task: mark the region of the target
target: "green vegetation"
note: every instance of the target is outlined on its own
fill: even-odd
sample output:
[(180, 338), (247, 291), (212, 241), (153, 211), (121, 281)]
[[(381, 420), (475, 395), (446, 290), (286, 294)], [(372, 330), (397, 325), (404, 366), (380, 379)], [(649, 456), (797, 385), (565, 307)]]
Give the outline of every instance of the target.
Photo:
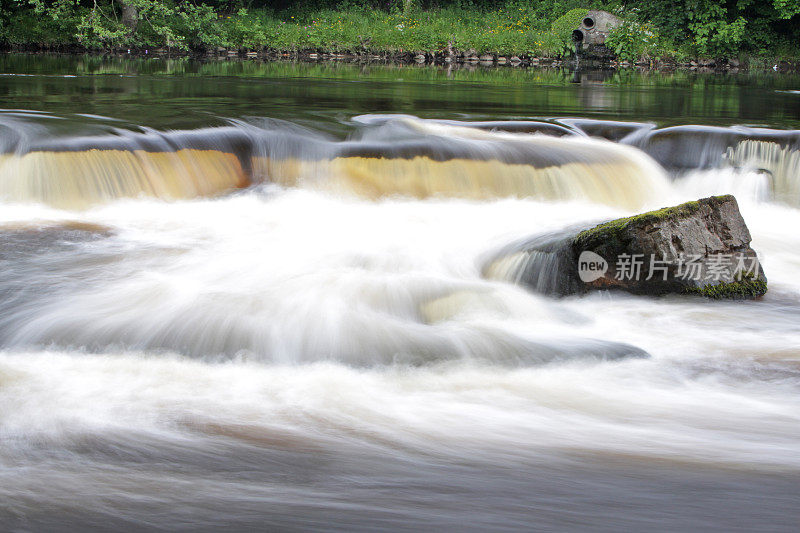
[(682, 43), (678, 48), (684, 54), (708, 57), (733, 56), (743, 53), (764, 56), (797, 58), (798, 51), (800, 3), (796, 0), (649, 0), (645, 2), (636, 2), (638, 20), (651, 21), (659, 30), (665, 39), (673, 43)]
[(630, 217), (625, 217), (607, 222), (581, 232), (575, 237), (576, 249), (589, 249), (599, 242), (606, 243), (615, 246), (624, 242), (627, 228), (651, 224), (674, 218), (683, 218), (691, 215), (704, 205), (723, 203), (735, 199), (731, 194), (707, 198), (700, 201), (691, 201), (672, 207), (668, 207), (640, 214)]
[[(460, 52), (553, 56), (560, 56), (571, 49), (570, 35), (589, 7), (605, 7), (603, 1), (555, 0), (534, 3), (512, 2), (498, 7), (465, 3), (423, 10), (413, 1), (370, 7), (334, 2), (311, 6), (305, 3), (290, 4), (279, 10), (279, 2), (235, 2), (197, 4), (168, 0), (127, 0), (124, 5), (136, 10), (136, 17), (125, 21), (120, 1), (40, 0), (0, 0), (4, 7), (0, 30), (0, 40), (11, 45), (76, 46), (100, 50), (134, 48), (165, 48), (177, 51), (198, 51), (216, 47), (258, 49), (265, 48), (280, 52), (318, 51), (364, 53), (440, 52), (449, 48)], [(558, 16), (583, 5), (566, 16)]]
[(164, 49), (175, 52), (200, 52), (221, 47), (232, 49), (267, 49), (277, 52), (312, 51), (362, 53), (441, 53), (448, 51), (544, 57), (560, 57), (572, 52), (571, 34), (588, 9), (604, 9), (619, 15), (625, 22), (610, 34), (608, 45), (622, 60), (662, 59), (682, 61), (695, 58), (746, 56), (797, 59), (800, 36), (800, 2), (793, 0), (534, 0), (527, 2), (520, 0), (445, 0), (435, 3), (409, 0), (355, 4), (349, 0), (319, 0), (305, 3), (288, 0), (123, 0), (0, 0), (0, 43), (6, 46), (95, 50)]
[(573, 50), (572, 34), (575, 29), (580, 25), (582, 20), (587, 16), (588, 10), (579, 8), (571, 10), (554, 21), (550, 29), (550, 33), (557, 52), (567, 54)]
[(622, 61), (636, 62), (641, 59), (659, 59), (664, 55), (678, 57), (677, 51), (671, 50), (669, 44), (664, 42), (660, 37), (657, 29), (651, 23), (642, 23), (635, 20), (628, 19), (623, 21), (621, 25), (611, 31), (609, 36), (605, 43), (616, 55)]
[(765, 295), (768, 289), (766, 281), (745, 276), (741, 279), (736, 281), (719, 283), (714, 285), (709, 285), (702, 287), (692, 287), (685, 290), (686, 294), (698, 295), (714, 299), (750, 299)]

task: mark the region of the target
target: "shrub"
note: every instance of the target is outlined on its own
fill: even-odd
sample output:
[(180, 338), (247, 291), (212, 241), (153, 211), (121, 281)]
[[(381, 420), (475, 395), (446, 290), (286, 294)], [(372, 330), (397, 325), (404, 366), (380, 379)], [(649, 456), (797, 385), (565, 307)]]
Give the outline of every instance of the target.
[(630, 20), (625, 20), (617, 27), (612, 29), (604, 45), (613, 51), (620, 60), (632, 62), (653, 57), (659, 49), (659, 38), (657, 30), (651, 24), (638, 22)]
[(573, 9), (555, 20), (551, 26), (552, 39), (551, 44), (559, 53), (566, 54), (572, 52), (574, 48), (573, 35), (574, 30), (579, 27), (582, 21), (588, 14), (588, 9)]

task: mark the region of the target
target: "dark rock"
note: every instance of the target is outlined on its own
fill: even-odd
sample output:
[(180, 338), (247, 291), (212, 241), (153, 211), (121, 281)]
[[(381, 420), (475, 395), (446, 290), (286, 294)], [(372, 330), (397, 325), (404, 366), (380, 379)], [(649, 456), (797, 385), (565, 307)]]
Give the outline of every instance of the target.
[(593, 137), (599, 137), (618, 142), (627, 139), (631, 145), (636, 141), (655, 128), (654, 124), (628, 122), (622, 122), (606, 120), (580, 119), (561, 119), (560, 122), (565, 123), (574, 127)]
[(631, 139), (631, 143), (644, 151), (668, 170), (683, 170), (703, 168), (716, 168), (720, 166), (728, 149), (733, 148), (742, 141), (753, 140), (775, 143), (784, 148), (800, 149), (800, 132), (789, 130), (773, 130), (762, 128), (752, 128), (739, 126), (731, 128), (692, 125), (688, 126), (676, 126), (652, 130), (644, 136)]
[(767, 290), (767, 281), (755, 252), (749, 245), (751, 237), (733, 196), (727, 195), (707, 198), (626, 218), (617, 219), (579, 232), (574, 230), (544, 236), (503, 251), (484, 271), (486, 276), (518, 282), (545, 294), (565, 295), (596, 290), (616, 289), (643, 295), (693, 294), (716, 298), (749, 299), (763, 295)]
[(470, 121), (470, 122), (454, 120), (435, 120), (439, 123), (462, 127), (467, 127), (481, 129), (487, 131), (497, 131), (515, 133), (540, 134), (549, 135), (559, 137), (575, 135), (575, 131), (561, 125), (545, 122), (521, 120), (501, 121)]
[(615, 52), (603, 44), (593, 44), (591, 45), (587, 45), (581, 53), (581, 59), (601, 60), (608, 61), (616, 57)]
[[(588, 251), (608, 259), (608, 271), (598, 278), (583, 284), (590, 289), (617, 288), (642, 294), (693, 293), (724, 298), (750, 298), (762, 295), (766, 292), (766, 280), (756, 254), (749, 245), (751, 237), (733, 196), (728, 195), (708, 198), (609, 222), (579, 233), (571, 243), (573, 254), (578, 257)], [(641, 256), (642, 263), (637, 267), (636, 256)]]

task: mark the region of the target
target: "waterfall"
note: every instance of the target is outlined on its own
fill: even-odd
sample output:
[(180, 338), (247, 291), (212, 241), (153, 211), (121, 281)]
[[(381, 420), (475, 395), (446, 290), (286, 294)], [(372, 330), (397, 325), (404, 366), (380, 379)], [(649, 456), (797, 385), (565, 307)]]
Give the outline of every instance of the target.
[(38, 202), (60, 207), (80, 208), (117, 198), (148, 196), (168, 200), (218, 195), (256, 182), (271, 181), (285, 186), (318, 187), (341, 191), (367, 198), (402, 196), (421, 198), (436, 196), (482, 200), (502, 197), (531, 198), (560, 201), (584, 199), (633, 210), (662, 195), (667, 187), (667, 179), (658, 164), (636, 148), (572, 133), (567, 127), (526, 122), (522, 129), (502, 124), (428, 121), (408, 117), (388, 118), (382, 124), (363, 124), (349, 140), (336, 141), (274, 125), (269, 129), (240, 124), (192, 131), (150, 132), (48, 140), (0, 155), (0, 196), (13, 202)]
[(800, 205), (800, 150), (783, 147), (779, 143), (753, 140), (745, 140), (728, 149), (725, 155), (726, 161), (733, 166), (742, 167), (746, 169), (761, 170), (768, 172), (771, 179), (773, 198), (778, 201), (795, 206)]

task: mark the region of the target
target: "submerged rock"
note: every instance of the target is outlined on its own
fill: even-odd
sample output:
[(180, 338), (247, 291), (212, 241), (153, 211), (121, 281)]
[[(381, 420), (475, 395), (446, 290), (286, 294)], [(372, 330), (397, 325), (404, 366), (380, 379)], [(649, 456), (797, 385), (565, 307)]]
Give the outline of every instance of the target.
[(724, 164), (726, 152), (737, 147), (741, 143), (748, 140), (776, 144), (781, 148), (800, 149), (800, 132), (793, 131), (743, 127), (724, 127), (689, 125), (650, 130), (644, 135), (621, 140), (621, 142), (637, 146), (667, 169), (676, 171), (693, 170), (700, 168), (716, 168)]
[(579, 232), (574, 230), (540, 237), (505, 251), (488, 265), (484, 272), (487, 277), (517, 282), (546, 294), (563, 295), (585, 292), (591, 290), (618, 289), (636, 294), (659, 295), (672, 293), (700, 295), (715, 298), (752, 299), (767, 292), (767, 281), (755, 252), (750, 246), (751, 236), (732, 195), (706, 198), (672, 207), (607, 222)]

